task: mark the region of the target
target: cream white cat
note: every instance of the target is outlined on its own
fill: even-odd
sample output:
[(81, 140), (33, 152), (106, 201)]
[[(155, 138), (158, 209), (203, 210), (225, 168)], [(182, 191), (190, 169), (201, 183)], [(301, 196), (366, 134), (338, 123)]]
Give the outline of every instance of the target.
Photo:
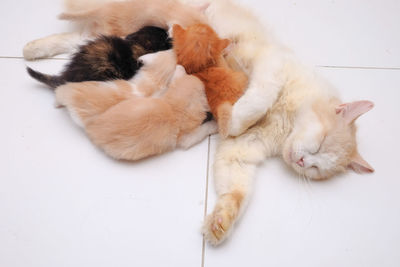
[(214, 177), (218, 198), (213, 211), (206, 219), (203, 229), (204, 236), (213, 246), (221, 243), (231, 232), (235, 223), (244, 210), (250, 195), (254, 174), (259, 163), (272, 156), (280, 156), (296, 172), (310, 179), (325, 179), (350, 169), (360, 173), (373, 172), (373, 168), (357, 153), (355, 120), (374, 106), (371, 101), (359, 101), (342, 104), (334, 88), (312, 70), (300, 64), (293, 54), (273, 38), (251, 12), (230, 0), (213, 0), (207, 10), (206, 14), (210, 24), (222, 38), (230, 38), (234, 43), (227, 59), (231, 66), (245, 70), (249, 75), (249, 86), (246, 92), (233, 106), (230, 136), (238, 136), (219, 141), (214, 166)]

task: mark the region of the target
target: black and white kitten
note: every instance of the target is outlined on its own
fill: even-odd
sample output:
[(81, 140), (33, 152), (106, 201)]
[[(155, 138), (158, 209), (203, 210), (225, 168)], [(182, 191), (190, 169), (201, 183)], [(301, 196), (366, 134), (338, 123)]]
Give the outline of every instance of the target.
[(68, 82), (95, 81), (104, 81), (118, 79), (122, 79), (127, 80), (133, 77), (143, 64), (137, 60), (139, 57), (146, 54), (169, 49), (173, 46), (166, 30), (157, 27), (147, 26), (125, 37), (125, 39), (114, 36), (102, 36), (79, 47), (78, 51), (72, 56), (71, 61), (64, 69), (60, 75), (50, 75), (44, 74), (27, 67), (27, 70), (31, 77), (53, 88)]

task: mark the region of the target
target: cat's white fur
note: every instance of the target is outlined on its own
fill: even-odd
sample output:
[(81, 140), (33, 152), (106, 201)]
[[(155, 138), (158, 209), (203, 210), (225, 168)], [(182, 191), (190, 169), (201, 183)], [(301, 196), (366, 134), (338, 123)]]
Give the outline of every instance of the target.
[(219, 141), (214, 164), (214, 174), (215, 186), (218, 198), (213, 211), (206, 219), (203, 228), (204, 237), (213, 245), (217, 245), (228, 237), (235, 223), (245, 209), (251, 192), (254, 175), (257, 165), (269, 157), (279, 156), (299, 174), (312, 179), (324, 179), (351, 168), (359, 172), (373, 172), (372, 168), (357, 152), (355, 138), (355, 127), (352, 123), (358, 116), (372, 108), (372, 102), (362, 101), (345, 104), (349, 112), (337, 111), (341, 102), (335, 89), (312, 69), (300, 64), (291, 51), (279, 43), (264, 27), (250, 11), (230, 0), (213, 0), (205, 12), (210, 24), (222, 38), (229, 38), (233, 44), (227, 58), (228, 63), (249, 73), (249, 88), (233, 107), (230, 136), (238, 136)]
[[(232, 136), (238, 136), (262, 117), (272, 105), (275, 101), (284, 82), (283, 78), (280, 74), (284, 65), (286, 60), (293, 57), (291, 52), (277, 41), (271, 32), (266, 29), (250, 11), (228, 0), (211, 1), (205, 12), (210, 24), (215, 30), (221, 38), (228, 38), (233, 42), (230, 48), (231, 50), (228, 57), (228, 62), (234, 62), (244, 71), (249, 75), (249, 85), (246, 92), (234, 105), (232, 111), (232, 120), (229, 134)], [(205, 4), (210, 1), (204, 0)], [(197, 4), (203, 1), (196, 1)], [(183, 2), (191, 2), (189, 0)]]

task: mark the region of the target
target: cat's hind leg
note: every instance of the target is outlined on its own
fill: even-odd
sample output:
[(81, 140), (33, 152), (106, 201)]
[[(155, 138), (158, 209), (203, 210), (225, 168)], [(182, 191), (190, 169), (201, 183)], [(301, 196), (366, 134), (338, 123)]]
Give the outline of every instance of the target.
[(266, 156), (266, 151), (260, 139), (254, 134), (249, 133), (236, 138), (230, 138), (222, 140), (217, 150), (214, 165), (214, 180), (218, 198), (212, 213), (207, 216), (203, 228), (203, 232), (205, 239), (213, 245), (221, 243), (231, 232), (235, 223), (245, 208), (248, 201), (252, 186), (255, 170), (257, 166)]
[(65, 33), (55, 34), (42, 38), (31, 41), (26, 44), (23, 49), (23, 55), (26, 60), (33, 60), (43, 58), (48, 58), (57, 55), (67, 53), (71, 53), (75, 52), (78, 47), (86, 42), (89, 38), (87, 35), (76, 32), (71, 32), (69, 33)]

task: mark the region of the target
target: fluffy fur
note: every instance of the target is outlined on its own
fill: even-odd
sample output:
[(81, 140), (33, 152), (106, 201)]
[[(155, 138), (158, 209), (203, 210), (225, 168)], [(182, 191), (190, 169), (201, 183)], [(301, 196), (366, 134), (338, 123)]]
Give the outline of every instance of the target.
[(193, 74), (202, 80), (205, 85), (207, 98), (212, 112), (218, 122), (219, 132), (223, 137), (227, 136), (230, 123), (232, 106), (243, 93), (247, 85), (247, 76), (242, 72), (234, 71), (225, 65), (222, 55), (223, 50), (230, 44), (229, 40), (219, 38), (212, 28), (204, 24), (195, 24), (184, 29), (178, 25), (173, 26), (173, 41), (178, 63), (184, 66), (188, 72)]
[(333, 87), (310, 69), (300, 64), (292, 54), (272, 38), (252, 14), (235, 3), (228, 0), (213, 0), (206, 12), (210, 23), (221, 37), (230, 38), (234, 43), (227, 59), (228, 65), (245, 70), (250, 76), (249, 87), (245, 93), (233, 106), (230, 134), (239, 136), (222, 140), (217, 149), (214, 166), (214, 176), (218, 198), (211, 214), (207, 216), (203, 228), (204, 237), (213, 245), (219, 244), (229, 236), (235, 223), (243, 212), (249, 199), (256, 166), (269, 157), (280, 156), (294, 171), (308, 179), (325, 179), (350, 169), (361, 173), (372, 172), (373, 168), (357, 153), (355, 118), (372, 108), (373, 104), (368, 101), (360, 101), (342, 104)]
[[(57, 88), (56, 93), (57, 102), (68, 109), (72, 117), (86, 132), (93, 142), (113, 158), (127, 160), (137, 160), (171, 150), (178, 146), (184, 148), (188, 148), (216, 131), (215, 122), (202, 123), (206, 117), (206, 113), (209, 109), (204, 92), (204, 85), (195, 77), (186, 74), (182, 66), (176, 66), (173, 78), (165, 92), (158, 92), (158, 97), (141, 97), (148, 93), (146, 88), (143, 92), (143, 84), (151, 80), (148, 74), (140, 72), (133, 83), (121, 80), (110, 82), (94, 82), (68, 83)], [(149, 61), (149, 65), (160, 67), (159, 56), (144, 55), (144, 62)], [(167, 73), (161, 83), (166, 83), (171, 79)], [(170, 51), (160, 52), (169, 57), (174, 54)], [(170, 58), (168, 64), (174, 67), (175, 61)], [(153, 78), (161, 73), (152, 73)]]
[(167, 29), (170, 25), (177, 24), (187, 26), (198, 23), (205, 23), (206, 20), (201, 11), (208, 5), (202, 6), (191, 6), (183, 4), (176, 0), (133, 0), (112, 2), (103, 0), (86, 2), (79, 0), (68, 0), (66, 6), (70, 8), (59, 16), (62, 19), (74, 21), (82, 28), (82, 32), (76, 32), (56, 34), (47, 37), (32, 41), (25, 45), (23, 52), (25, 59), (30, 60), (52, 56), (63, 53), (69, 53), (88, 39), (100, 35), (112, 35), (120, 37), (124, 37), (129, 34), (136, 31), (145, 26), (155, 26)]
[(131, 79), (142, 65), (138, 60), (139, 57), (145, 54), (157, 52), (158, 51), (170, 49), (172, 45), (167, 32), (161, 28), (148, 26), (141, 29), (139, 31), (129, 35), (124, 39), (114, 36), (103, 36), (92, 41), (80, 47), (78, 52), (73, 55), (71, 61), (65, 68), (60, 75), (47, 75), (31, 69), (27, 68), (28, 72), (33, 78), (54, 88), (67, 82), (96, 81), (102, 81), (118, 79)]

